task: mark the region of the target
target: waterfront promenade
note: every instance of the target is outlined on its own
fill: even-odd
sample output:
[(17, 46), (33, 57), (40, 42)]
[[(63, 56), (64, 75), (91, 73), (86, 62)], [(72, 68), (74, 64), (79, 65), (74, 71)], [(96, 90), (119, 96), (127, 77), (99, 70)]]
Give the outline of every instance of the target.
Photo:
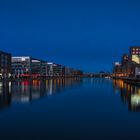
[(132, 77), (111, 77), (114, 79), (118, 79), (122, 80), (127, 83), (138, 85), (140, 85), (140, 78)]

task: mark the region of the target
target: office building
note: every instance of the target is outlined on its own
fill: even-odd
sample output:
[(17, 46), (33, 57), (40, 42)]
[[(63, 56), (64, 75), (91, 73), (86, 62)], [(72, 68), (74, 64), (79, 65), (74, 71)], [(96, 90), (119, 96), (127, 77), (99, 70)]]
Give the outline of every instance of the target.
[(1, 51), (0, 52), (0, 78), (9, 78), (11, 75), (11, 54)]
[(64, 73), (63, 66), (62, 65), (51, 62), (48, 62), (47, 65), (47, 75), (50, 76), (62, 76)]
[(33, 78), (37, 77), (46, 76), (46, 62), (42, 60), (33, 58), (28, 56), (22, 56), (20, 57), (12, 57), (12, 72), (13, 76), (20, 77), (35, 77)]

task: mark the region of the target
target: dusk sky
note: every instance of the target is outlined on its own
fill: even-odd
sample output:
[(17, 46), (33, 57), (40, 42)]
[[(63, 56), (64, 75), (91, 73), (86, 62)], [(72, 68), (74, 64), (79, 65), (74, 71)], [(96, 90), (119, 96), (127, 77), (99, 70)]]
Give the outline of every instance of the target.
[(113, 61), (118, 61), (123, 53), (129, 53), (129, 46), (134, 45), (140, 45), (140, 1), (136, 0), (67, 0), (0, 0), (0, 49), (11, 53), (16, 56), (21, 55), (29, 55), (34, 57), (51, 61), (73, 67), (81, 69), (87, 72), (95, 72), (103, 70), (106, 71), (112, 71)]

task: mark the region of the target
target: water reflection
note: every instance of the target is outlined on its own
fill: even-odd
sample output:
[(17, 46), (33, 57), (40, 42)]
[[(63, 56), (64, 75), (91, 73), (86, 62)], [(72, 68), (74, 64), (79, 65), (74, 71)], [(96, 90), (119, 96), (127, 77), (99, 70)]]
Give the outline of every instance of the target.
[(81, 79), (73, 78), (69, 78), (71, 79), (61, 79), (43, 80), (26, 80), (22, 81), (6, 82), (0, 82), (0, 109), (4, 108), (8, 106), (13, 102), (22, 103), (27, 103), (40, 98), (44, 96), (47, 96), (52, 95), (58, 93), (59, 93), (64, 90), (67, 89), (77, 86), (80, 84), (81, 84)]
[[(56, 94), (58, 94), (65, 90), (67, 90), (78, 87), (80, 85), (89, 82), (87, 83), (91, 83), (91, 85), (109, 86), (110, 80), (102, 79), (81, 79), (71, 78), (69, 79), (62, 79), (42, 80), (26, 80), (22, 81), (6, 82), (0, 82), (0, 109), (3, 109), (10, 106), (12, 102), (13, 103), (28, 103), (35, 100), (39, 99), (45, 96), (50, 96)], [(120, 96), (122, 103), (127, 104), (129, 110), (132, 111), (140, 111), (140, 86), (133, 85), (129, 84), (126, 83), (121, 80), (113, 80), (113, 86), (115, 94), (120, 94)]]
[(11, 82), (0, 82), (0, 109), (3, 109), (9, 106), (10, 106), (11, 102)]
[(134, 85), (129, 84), (124, 82), (125, 81), (119, 80), (114, 80), (113, 82), (115, 93), (119, 93), (120, 91), (120, 96), (123, 103), (127, 104), (128, 106), (129, 111), (140, 111), (140, 86)]
[(23, 80), (25, 81), (20, 81), (12, 82), (11, 90), (12, 92), (12, 101), (15, 102), (29, 102), (33, 100), (37, 99), (43, 96), (43, 94), (44, 96), (46, 91), (45, 88), (46, 90), (45, 85), (45, 81), (31, 80)]

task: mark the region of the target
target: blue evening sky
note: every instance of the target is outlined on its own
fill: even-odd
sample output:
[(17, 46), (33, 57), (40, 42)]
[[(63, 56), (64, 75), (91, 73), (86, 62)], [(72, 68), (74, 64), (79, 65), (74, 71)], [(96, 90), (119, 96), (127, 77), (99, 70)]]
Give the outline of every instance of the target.
[(140, 45), (140, 1), (136, 0), (67, 0), (0, 0), (0, 49), (6, 51), (10, 52), (14, 55), (28, 55), (39, 58), (77, 68), (81, 69), (88, 72), (94, 72), (102, 70), (107, 71), (112, 71), (113, 61), (118, 61), (123, 53), (128, 53), (129, 47), (131, 45)]

